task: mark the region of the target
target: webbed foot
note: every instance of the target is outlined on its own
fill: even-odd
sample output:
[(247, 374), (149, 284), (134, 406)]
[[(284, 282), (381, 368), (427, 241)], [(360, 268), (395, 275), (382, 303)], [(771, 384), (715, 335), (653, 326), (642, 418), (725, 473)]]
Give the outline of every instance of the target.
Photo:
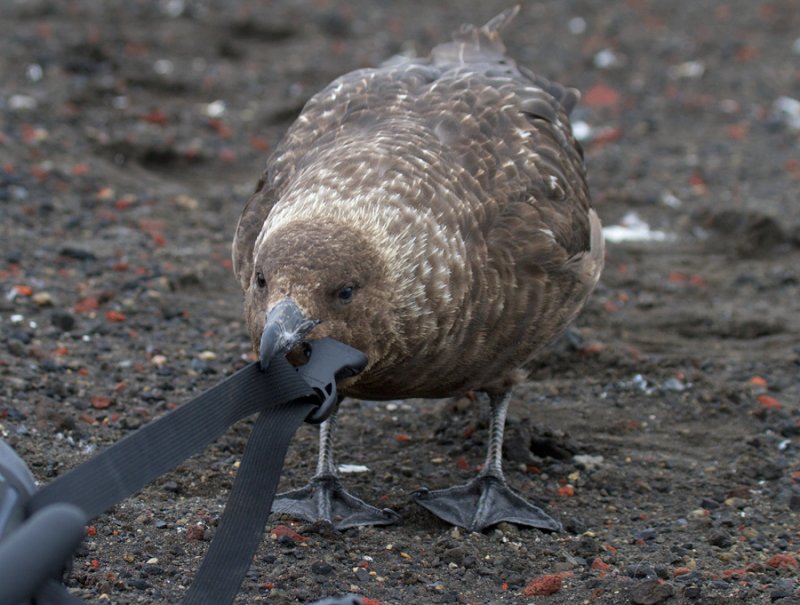
[(485, 475), (477, 477), (465, 485), (433, 491), (424, 488), (414, 493), (414, 500), (438, 517), (451, 524), (465, 528), (470, 531), (481, 531), (500, 522), (506, 522), (533, 527), (549, 531), (562, 531), (562, 525), (540, 508), (528, 502), (510, 489), (504, 480), (492, 475)]
[(379, 509), (370, 505), (346, 491), (337, 477), (329, 475), (314, 476), (306, 487), (276, 495), (272, 505), (272, 512), (284, 514), (311, 522), (324, 521), (329, 523), (338, 530), (367, 525), (387, 525), (396, 523), (401, 517), (389, 508)]

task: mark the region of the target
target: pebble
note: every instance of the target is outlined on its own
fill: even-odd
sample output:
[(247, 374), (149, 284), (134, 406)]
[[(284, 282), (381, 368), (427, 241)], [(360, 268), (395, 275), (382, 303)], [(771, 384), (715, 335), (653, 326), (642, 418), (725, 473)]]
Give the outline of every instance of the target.
[(323, 561), (316, 561), (311, 564), (311, 569), (313, 573), (320, 575), (330, 575), (334, 570), (333, 566)]
[(577, 465), (582, 466), (585, 470), (590, 471), (600, 467), (604, 461), (604, 457), (601, 455), (595, 455), (580, 454), (573, 456), (573, 460)]
[(149, 589), (150, 585), (145, 579), (138, 578), (128, 580), (128, 585), (136, 589), (140, 590), (144, 590)]
[(205, 528), (201, 525), (191, 525), (186, 528), (186, 539), (190, 541), (201, 541), (205, 539)]
[(800, 131), (800, 101), (791, 97), (781, 96), (776, 99), (773, 105), (773, 111), (781, 122), (793, 131)]
[(456, 564), (458, 566), (463, 566), (465, 558), (469, 554), (466, 548), (459, 546), (455, 547), (447, 550), (443, 553), (442, 558), (445, 562), (450, 563)]
[(370, 578), (369, 573), (366, 569), (359, 567), (355, 573), (356, 578), (359, 583), (367, 583)]
[(553, 594), (561, 590), (562, 586), (562, 577), (558, 574), (551, 574), (537, 577), (529, 581), (523, 589), (522, 594), (526, 596), (543, 596)]
[(8, 99), (8, 107), (13, 110), (32, 110), (36, 108), (38, 104), (35, 98), (27, 95), (15, 94)]
[(35, 293), (32, 297), (33, 301), (40, 307), (53, 306), (54, 302), (52, 296), (49, 292), (44, 291)]
[(640, 540), (645, 542), (654, 540), (657, 536), (657, 532), (655, 528), (649, 527), (638, 531), (633, 535), (638, 542)]
[(725, 531), (721, 529), (714, 529), (709, 534), (707, 539), (710, 545), (722, 548), (729, 548), (733, 543), (730, 535)]
[(637, 584), (630, 592), (630, 601), (635, 605), (656, 605), (663, 602), (672, 596), (674, 591), (670, 584), (657, 580), (646, 580)]
[(56, 310), (50, 315), (51, 324), (55, 327), (65, 332), (71, 331), (75, 326), (76, 320), (74, 315), (66, 311)]
[(638, 562), (625, 567), (625, 571), (628, 576), (635, 578), (654, 578), (656, 575), (654, 568), (650, 563), (644, 562)]
[(702, 77), (705, 72), (705, 64), (701, 61), (688, 61), (669, 68), (668, 73), (671, 79), (698, 79)]
[(684, 382), (681, 381), (673, 377), (668, 379), (663, 383), (662, 387), (665, 391), (680, 392), (686, 390), (686, 386)]
[(793, 597), (795, 592), (795, 582), (790, 579), (782, 579), (775, 582), (770, 592), (770, 600), (773, 602), (783, 599)]
[(703, 583), (703, 576), (697, 571), (691, 571), (688, 573), (681, 574), (674, 577), (675, 581), (685, 584), (696, 583)]

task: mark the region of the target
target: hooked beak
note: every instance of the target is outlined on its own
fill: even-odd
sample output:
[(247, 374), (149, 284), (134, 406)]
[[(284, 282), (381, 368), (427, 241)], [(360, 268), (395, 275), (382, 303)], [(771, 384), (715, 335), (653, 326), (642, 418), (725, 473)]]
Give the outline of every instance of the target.
[(302, 342), (306, 336), (320, 321), (306, 318), (298, 306), (291, 298), (287, 297), (274, 306), (267, 314), (265, 325), (261, 338), (259, 354), (261, 366), (263, 370), (267, 369), (273, 357), (279, 354), (284, 354)]

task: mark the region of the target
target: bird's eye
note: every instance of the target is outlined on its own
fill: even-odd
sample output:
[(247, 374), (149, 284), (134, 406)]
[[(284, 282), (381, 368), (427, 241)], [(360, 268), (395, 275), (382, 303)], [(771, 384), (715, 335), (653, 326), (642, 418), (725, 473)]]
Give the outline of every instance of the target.
[(259, 289), (262, 289), (266, 287), (266, 280), (262, 272), (257, 272), (256, 275), (256, 284)]
[(344, 304), (351, 302), (354, 292), (354, 288), (349, 286), (341, 289), (337, 292), (337, 297), (340, 302)]

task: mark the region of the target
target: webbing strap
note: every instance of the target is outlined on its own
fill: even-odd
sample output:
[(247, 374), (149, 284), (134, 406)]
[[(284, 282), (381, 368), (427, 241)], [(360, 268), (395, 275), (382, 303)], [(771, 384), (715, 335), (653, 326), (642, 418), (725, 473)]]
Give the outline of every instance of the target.
[(259, 415), (246, 446), (218, 531), (184, 600), (183, 605), (216, 605), (232, 603), (251, 564), (261, 540), (266, 522), (269, 515), (289, 442), (299, 426), (315, 405), (295, 402), (273, 408)]
[[(291, 366), (283, 356), (275, 356), (265, 372), (258, 363), (251, 364), (183, 406), (143, 427), (52, 482), (33, 495), (28, 503), (27, 516), (56, 503), (67, 503), (78, 507), (77, 514), (85, 513), (86, 521), (102, 513), (197, 452), (216, 439), (237, 421), (256, 412), (261, 411), (249, 439), (215, 538), (184, 601), (185, 605), (227, 605), (232, 603), (260, 542), (276, 490), (289, 442), (299, 425), (308, 418), (321, 421), (337, 400), (335, 378), (355, 375), (365, 367), (367, 360), (362, 353), (331, 339), (315, 341), (309, 362), (298, 369)], [(81, 602), (50, 580), (36, 596), (44, 605), (70, 605)], [(325, 414), (310, 415), (316, 407), (325, 408)]]
[(252, 363), (175, 411), (144, 426), (47, 485), (33, 495), (28, 505), (28, 515), (50, 504), (58, 502), (67, 502), (76, 505), (86, 513), (88, 521), (126, 498), (202, 449), (220, 436), (235, 422), (260, 410), (305, 397), (316, 397), (315, 393), (286, 360), (282, 358), (273, 362), (265, 373), (261, 370), (258, 363)]

